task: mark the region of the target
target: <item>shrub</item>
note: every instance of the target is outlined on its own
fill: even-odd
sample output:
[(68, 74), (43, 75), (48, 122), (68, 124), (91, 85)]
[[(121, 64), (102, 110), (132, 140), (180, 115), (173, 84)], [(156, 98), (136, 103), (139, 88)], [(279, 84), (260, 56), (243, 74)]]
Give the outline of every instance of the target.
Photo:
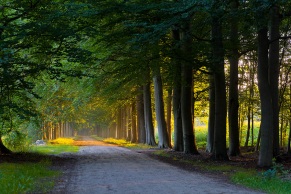
[(6, 135), (5, 135), (3, 139), (3, 143), (11, 150), (17, 152), (25, 152), (29, 150), (30, 146), (30, 142), (27, 137), (27, 135), (18, 131), (14, 130), (15, 131), (12, 131)]

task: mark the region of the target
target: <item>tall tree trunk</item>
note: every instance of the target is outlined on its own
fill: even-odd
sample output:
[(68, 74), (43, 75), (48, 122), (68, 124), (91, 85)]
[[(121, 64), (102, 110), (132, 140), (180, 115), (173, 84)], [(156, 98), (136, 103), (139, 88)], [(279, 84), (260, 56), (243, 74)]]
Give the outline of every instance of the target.
[(117, 123), (116, 127), (117, 135), (117, 139), (121, 139), (122, 137), (122, 108), (120, 107), (119, 106), (117, 112), (116, 117)]
[(169, 89), (168, 90), (167, 101), (166, 106), (167, 114), (166, 121), (168, 133), (168, 138), (169, 146), (172, 147), (171, 141), (172, 131), (171, 120), (172, 122), (172, 88), (171, 88)]
[(289, 121), (289, 135), (288, 139), (287, 152), (289, 154), (291, 154), (291, 147), (290, 149), (291, 145), (290, 147), (291, 141), (291, 118)]
[[(192, 110), (191, 106), (193, 89), (192, 86), (193, 77), (193, 73), (191, 64), (184, 62), (182, 65), (182, 79), (181, 102), (181, 109), (182, 123), (183, 131), (184, 151), (185, 153), (194, 154), (199, 154), (196, 146), (195, 137), (192, 120)], [(190, 21), (187, 21), (183, 27), (183, 31), (181, 34), (181, 40), (183, 41), (182, 50), (183, 54), (186, 56), (190, 57), (192, 48), (191, 49), (192, 43), (190, 35)]]
[[(238, 65), (239, 57), (238, 48), (239, 44), (238, 29), (238, 18), (234, 17), (231, 20), (231, 32), (230, 39), (233, 46), (230, 52), (229, 63), (230, 61), (230, 69), (229, 102), (229, 155), (231, 156), (235, 156), (240, 155), (239, 133), (238, 118), (238, 110), (239, 106), (238, 97)], [(232, 13), (236, 13), (239, 5), (238, 0), (232, 0), (230, 5), (232, 10)]]
[(198, 154), (198, 151), (196, 146), (194, 132), (192, 120), (191, 108), (192, 107), (188, 105), (191, 104), (192, 96), (192, 67), (186, 64), (182, 65), (182, 80), (183, 86), (182, 84), (181, 99), (181, 110), (182, 120), (184, 147), (184, 151), (185, 153), (194, 154)]
[[(215, 87), (215, 122), (214, 143), (214, 147), (212, 155), (213, 159), (222, 160), (229, 160), (227, 153), (226, 144), (226, 117), (227, 113), (226, 102), (226, 91), (224, 65), (224, 52), (222, 40), (222, 35), (221, 22), (219, 17), (217, 13), (213, 13), (212, 20), (212, 52), (213, 56), (212, 57), (214, 77)], [(214, 10), (216, 10), (219, 5), (220, 1), (218, 0), (214, 0)]]
[(145, 123), (144, 108), (143, 91), (143, 87), (141, 87), (140, 90), (140, 95), (139, 93), (136, 99), (137, 118), (137, 122), (138, 136), (138, 142), (141, 143), (146, 143)]
[(254, 150), (259, 151), (261, 138), (261, 123), (260, 125), (257, 139), (256, 149)]
[(209, 76), (209, 109), (208, 126), (207, 144), (206, 151), (210, 153), (214, 152), (213, 151), (214, 141), (214, 133), (215, 115), (215, 86), (213, 73), (211, 71), (211, 74)]
[(127, 141), (131, 141), (132, 129), (132, 124), (131, 120), (132, 116), (131, 113), (132, 115), (131, 110), (131, 106), (127, 106), (125, 107), (126, 117), (126, 135), (127, 133), (126, 138)]
[[(181, 111), (181, 65), (177, 59), (175, 60), (174, 58), (173, 67), (173, 94), (173, 107), (174, 127), (174, 150), (177, 151), (184, 151), (183, 136), (182, 122)], [(172, 34), (174, 41), (180, 41), (180, 33), (178, 29), (174, 29), (173, 31), (172, 29)]]
[(252, 108), (251, 115), (251, 139), (252, 137), (251, 143), (252, 148), (254, 145), (254, 113)]
[(144, 112), (145, 120), (146, 138), (146, 144), (155, 146), (156, 144), (154, 136), (153, 118), (152, 115), (151, 98), (150, 83), (148, 83), (143, 86), (144, 96)]
[(272, 97), (273, 119), (273, 156), (275, 156), (279, 155), (280, 148), (279, 143), (279, 98), (278, 100), (279, 95), (278, 86), (280, 68), (279, 61), (279, 39), (280, 35), (279, 28), (280, 22), (279, 13), (279, 9), (280, 8), (275, 5), (271, 8), (270, 13), (270, 42), (271, 40), (269, 47), (269, 81), (271, 92)]
[(131, 137), (131, 141), (132, 143), (136, 143), (137, 141), (137, 131), (136, 116), (136, 103), (134, 102), (132, 102), (131, 107), (131, 128), (132, 126), (131, 134), (132, 132)]
[(158, 145), (159, 148), (166, 148), (170, 147), (169, 143), (169, 139), (165, 117), (164, 107), (163, 92), (162, 81), (160, 72), (160, 68), (159, 67), (155, 69), (154, 74), (155, 74), (153, 78), (154, 85), (155, 105), (156, 117), (158, 128), (158, 134), (159, 138)]
[(251, 112), (250, 108), (250, 104), (248, 105), (247, 116), (247, 122), (248, 120), (247, 125), (247, 131), (245, 145), (243, 146), (247, 147), (249, 143), (250, 131), (250, 127), (251, 123), (250, 125), (251, 117), (250, 112)]
[(268, 36), (268, 31), (267, 27), (262, 27), (264, 28), (259, 29), (258, 34), (258, 84), (261, 102), (261, 137), (260, 152), (259, 157), (258, 166), (263, 167), (268, 167), (272, 165), (273, 151), (273, 115), (272, 98), (271, 89), (269, 84), (268, 75), (268, 49), (269, 45)]

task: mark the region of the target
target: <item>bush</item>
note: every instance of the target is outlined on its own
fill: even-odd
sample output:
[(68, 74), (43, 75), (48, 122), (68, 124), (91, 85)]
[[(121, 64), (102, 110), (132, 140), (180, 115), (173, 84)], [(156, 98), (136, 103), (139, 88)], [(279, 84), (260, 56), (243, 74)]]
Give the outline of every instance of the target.
[(7, 148), (13, 151), (18, 152), (25, 152), (29, 150), (30, 145), (30, 141), (28, 139), (26, 134), (20, 132), (15, 130), (16, 131), (12, 131), (3, 137), (3, 142)]

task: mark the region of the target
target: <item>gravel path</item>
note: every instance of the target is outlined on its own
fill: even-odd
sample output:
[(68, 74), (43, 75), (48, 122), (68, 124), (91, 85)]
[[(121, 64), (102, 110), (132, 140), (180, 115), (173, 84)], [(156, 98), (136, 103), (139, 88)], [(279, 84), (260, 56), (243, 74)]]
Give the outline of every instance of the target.
[(249, 193), (260, 193), (227, 183), (222, 180), (217, 180), (209, 177), (202, 174), (185, 171), (165, 163), (150, 158), (144, 154), (124, 148), (103, 144), (97, 146), (82, 146), (77, 154), (64, 154), (61, 156), (74, 159), (74, 164), (64, 169), (64, 176), (52, 193), (56, 193), (109, 194), (149, 194), (153, 193), (164, 194), (211, 193), (215, 194), (230, 193)]

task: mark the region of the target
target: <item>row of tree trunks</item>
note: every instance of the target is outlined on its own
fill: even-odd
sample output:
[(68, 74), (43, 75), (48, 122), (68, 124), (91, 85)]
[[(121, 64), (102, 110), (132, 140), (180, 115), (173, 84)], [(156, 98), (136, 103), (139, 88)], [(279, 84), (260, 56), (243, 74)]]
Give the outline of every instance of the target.
[(55, 139), (61, 137), (73, 137), (75, 134), (75, 130), (71, 127), (70, 123), (66, 122), (52, 123), (54, 122), (44, 122), (42, 128), (42, 135), (43, 133), (42, 139), (47, 140)]

